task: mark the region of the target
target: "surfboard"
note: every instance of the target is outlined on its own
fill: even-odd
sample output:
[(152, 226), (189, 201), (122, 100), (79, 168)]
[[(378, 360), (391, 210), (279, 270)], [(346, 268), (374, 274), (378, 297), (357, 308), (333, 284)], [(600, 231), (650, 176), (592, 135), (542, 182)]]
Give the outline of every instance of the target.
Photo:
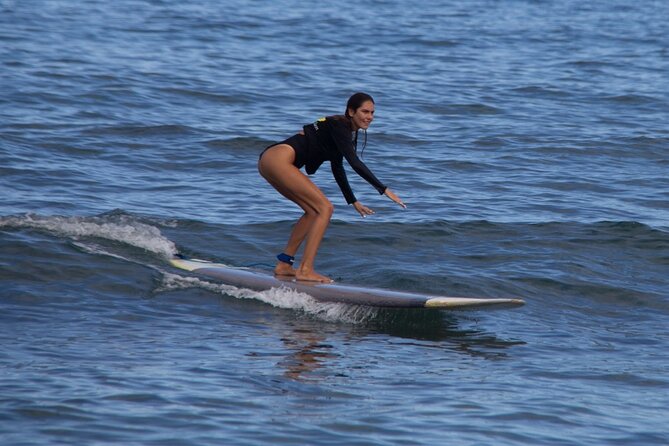
[(232, 286), (259, 291), (265, 291), (275, 288), (288, 288), (306, 294), (321, 302), (340, 303), (365, 306), (395, 308), (459, 309), (494, 308), (511, 308), (524, 305), (524, 300), (515, 298), (490, 298), (450, 297), (349, 285), (334, 283), (330, 284), (298, 281), (293, 278), (279, 278), (261, 271), (245, 268), (235, 267), (203, 260), (177, 257), (171, 259), (171, 265), (182, 270), (186, 270), (204, 278), (213, 279)]

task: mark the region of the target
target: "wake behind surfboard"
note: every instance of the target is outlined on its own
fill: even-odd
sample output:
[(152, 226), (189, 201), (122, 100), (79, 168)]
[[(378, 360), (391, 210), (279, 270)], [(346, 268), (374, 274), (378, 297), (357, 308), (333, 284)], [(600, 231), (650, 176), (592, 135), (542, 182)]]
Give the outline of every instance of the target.
[(438, 296), (425, 294), (338, 284), (324, 284), (308, 282), (302, 282), (288, 279), (282, 280), (264, 272), (243, 268), (232, 267), (227, 265), (201, 260), (176, 257), (170, 260), (170, 264), (177, 268), (191, 272), (199, 276), (217, 280), (226, 284), (257, 291), (265, 291), (275, 288), (288, 288), (306, 294), (321, 302), (340, 303), (375, 307), (398, 308), (466, 309), (483, 308), (510, 308), (524, 305), (524, 301), (520, 299), (504, 298), (478, 298)]

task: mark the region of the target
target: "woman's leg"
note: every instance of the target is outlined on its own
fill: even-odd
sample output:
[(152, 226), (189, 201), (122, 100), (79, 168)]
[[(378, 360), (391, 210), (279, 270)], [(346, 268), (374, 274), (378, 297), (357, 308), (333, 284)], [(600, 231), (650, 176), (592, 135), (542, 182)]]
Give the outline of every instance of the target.
[[(304, 213), (293, 227), (288, 241), (283, 251), (283, 253), (294, 257), (299, 249), (301, 244), (308, 234), (312, 223), (310, 214)], [(279, 261), (274, 270), (275, 275), (291, 276), (296, 276), (296, 271), (290, 264)], [(275, 189), (279, 190), (279, 186), (275, 186), (272, 184)]]
[[(315, 272), (314, 267), (315, 257), (334, 210), (332, 205), (319, 188), (304, 174), (292, 164), (295, 156), (294, 150), (288, 145), (282, 144), (270, 148), (262, 156), (258, 165), (261, 175), (279, 192), (287, 198), (299, 205), (305, 212), (294, 227), (286, 247), (286, 254), (294, 255), (303, 240), (307, 239), (299, 269), (295, 273), (297, 279), (304, 280), (329, 282), (330, 279)], [(284, 266), (278, 266), (276, 270), (285, 271)]]

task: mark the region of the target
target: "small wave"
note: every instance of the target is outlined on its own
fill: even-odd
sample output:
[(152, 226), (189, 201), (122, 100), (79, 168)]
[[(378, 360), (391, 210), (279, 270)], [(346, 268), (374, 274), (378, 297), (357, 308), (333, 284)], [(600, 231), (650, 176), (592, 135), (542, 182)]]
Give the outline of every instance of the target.
[(569, 93), (565, 91), (558, 88), (554, 87), (535, 85), (529, 85), (525, 86), (512, 89), (512, 91), (525, 95), (529, 95), (535, 97), (565, 97), (569, 96)]
[(634, 94), (627, 94), (623, 95), (608, 96), (604, 98), (605, 100), (626, 105), (639, 105), (652, 104), (659, 103), (658, 99), (649, 96)]
[(162, 136), (172, 136), (197, 134), (201, 131), (195, 128), (183, 125), (115, 125), (117, 126), (98, 127), (87, 129), (82, 132), (84, 134), (94, 136), (110, 135), (133, 136), (151, 136), (155, 135)]
[(251, 102), (243, 96), (236, 94), (226, 94), (219, 92), (206, 91), (183, 88), (165, 88), (161, 89), (166, 93), (181, 95), (190, 98), (202, 99), (216, 103), (229, 104), (246, 104)]
[(369, 309), (341, 304), (327, 304), (319, 303), (310, 296), (287, 288), (272, 289), (261, 292), (229, 285), (219, 282), (211, 282), (192, 276), (187, 276), (175, 274), (165, 271), (163, 267), (139, 261), (111, 251), (106, 247), (89, 242), (85, 243), (74, 242), (75, 246), (90, 254), (108, 256), (130, 262), (137, 263), (155, 270), (161, 275), (161, 283), (153, 292), (158, 293), (194, 288), (203, 289), (214, 293), (226, 295), (239, 299), (254, 299), (271, 305), (278, 308), (300, 310), (308, 314), (314, 315), (324, 320), (332, 322), (342, 321), (352, 323), (359, 323), (365, 321), (371, 314)]
[(23, 228), (34, 229), (76, 240), (87, 237), (94, 237), (122, 243), (154, 253), (166, 258), (170, 258), (178, 252), (174, 243), (163, 236), (157, 227), (139, 221), (134, 217), (120, 213), (110, 213), (99, 216), (88, 217), (42, 216), (34, 214), (29, 214), (21, 216), (14, 216), (0, 217), (0, 228)]
[(252, 150), (261, 153), (259, 152), (274, 141), (253, 137), (234, 137), (236, 138), (222, 139), (214, 139), (204, 142), (208, 147), (216, 149), (224, 149), (234, 151), (247, 152), (248, 150)]
[(423, 46), (435, 48), (449, 48), (457, 46), (461, 44), (461, 42), (457, 40), (449, 39), (437, 39), (425, 37), (412, 37), (405, 39), (401, 40), (400, 43), (411, 45)]
[(503, 110), (496, 107), (480, 103), (471, 103), (469, 104), (454, 104), (438, 105), (430, 104), (423, 107), (424, 110), (430, 113), (442, 116), (459, 116), (482, 115), (495, 115), (503, 113)]
[(192, 288), (199, 288), (240, 299), (252, 299), (266, 303), (278, 308), (301, 311), (307, 314), (329, 322), (342, 322), (354, 324), (361, 324), (377, 316), (378, 310), (373, 308), (335, 303), (325, 303), (319, 302), (307, 294), (283, 287), (275, 288), (265, 291), (256, 291), (224, 284), (210, 282), (196, 277), (174, 274), (163, 271), (163, 280), (155, 292), (164, 292)]

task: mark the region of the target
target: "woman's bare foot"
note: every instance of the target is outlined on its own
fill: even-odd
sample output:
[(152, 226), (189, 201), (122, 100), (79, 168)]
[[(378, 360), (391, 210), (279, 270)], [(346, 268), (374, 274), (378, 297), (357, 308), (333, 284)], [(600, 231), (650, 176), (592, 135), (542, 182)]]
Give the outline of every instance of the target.
[(282, 262), (278, 262), (274, 270), (274, 274), (278, 276), (288, 276), (292, 277), (296, 276), (296, 271), (290, 264)]
[(335, 282), (328, 277), (315, 272), (314, 270), (309, 271), (301, 270), (301, 269), (296, 271), (296, 279), (300, 281), (306, 281), (326, 283), (330, 283)]

